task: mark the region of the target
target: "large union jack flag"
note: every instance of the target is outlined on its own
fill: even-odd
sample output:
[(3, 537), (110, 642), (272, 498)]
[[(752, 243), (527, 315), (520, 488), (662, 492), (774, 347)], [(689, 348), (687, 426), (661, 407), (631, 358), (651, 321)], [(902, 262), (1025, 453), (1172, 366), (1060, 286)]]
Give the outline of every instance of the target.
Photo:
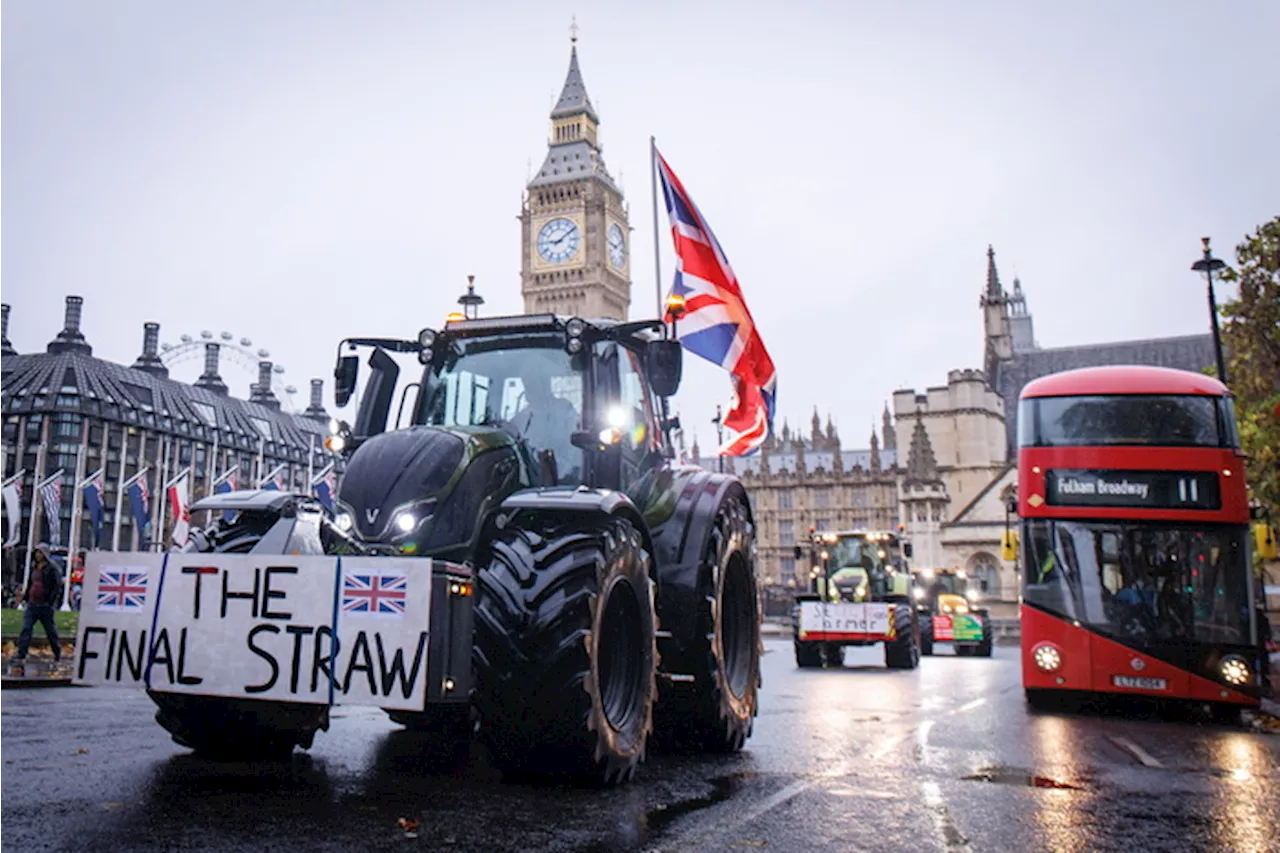
[(407, 595), (407, 578), (403, 573), (371, 572), (362, 572), (343, 573), (341, 610), (346, 613), (383, 617), (399, 617), (404, 615)]
[(101, 570), (99, 577), (96, 608), (99, 611), (114, 612), (132, 612), (144, 610), (146, 601), (148, 572), (144, 569), (120, 569), (118, 570)]
[(686, 349), (730, 372), (735, 393), (731, 409), (722, 422), (730, 437), (720, 450), (721, 455), (742, 456), (756, 452), (771, 432), (776, 400), (776, 370), (747, 307), (738, 281), (715, 235), (678, 179), (655, 147), (654, 156), (671, 225), (676, 257), (676, 271), (672, 292), (685, 298), (685, 313), (677, 322), (677, 338)]

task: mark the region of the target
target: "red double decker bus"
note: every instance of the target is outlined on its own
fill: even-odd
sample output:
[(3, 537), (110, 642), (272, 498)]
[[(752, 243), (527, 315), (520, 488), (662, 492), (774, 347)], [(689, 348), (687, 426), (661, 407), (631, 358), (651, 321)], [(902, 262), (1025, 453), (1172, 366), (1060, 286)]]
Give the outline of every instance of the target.
[(1258, 592), (1251, 566), (1250, 513), (1231, 395), (1222, 383), (1203, 375), (1161, 367), (1093, 367), (1051, 375), (1031, 382), (1022, 390), (1018, 414), (1018, 498), (1023, 581), (1021, 609), (1022, 678), (1029, 703), (1041, 706), (1066, 691), (1151, 696), (1208, 703), (1219, 720), (1237, 719), (1241, 708), (1259, 706), (1265, 680)]

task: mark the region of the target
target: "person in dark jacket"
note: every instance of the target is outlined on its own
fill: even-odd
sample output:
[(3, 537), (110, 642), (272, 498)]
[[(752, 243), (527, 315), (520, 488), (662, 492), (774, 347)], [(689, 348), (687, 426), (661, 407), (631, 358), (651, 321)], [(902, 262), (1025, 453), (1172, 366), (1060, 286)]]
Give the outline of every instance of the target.
[(33, 553), (33, 561), (27, 588), (22, 596), (26, 604), (21, 632), (18, 640), (16, 660), (22, 661), (26, 658), (35, 624), (39, 622), (43, 627), (50, 644), (55, 661), (60, 660), (61, 652), (60, 641), (54, 619), (54, 610), (60, 605), (63, 591), (61, 570), (46, 543), (39, 543)]

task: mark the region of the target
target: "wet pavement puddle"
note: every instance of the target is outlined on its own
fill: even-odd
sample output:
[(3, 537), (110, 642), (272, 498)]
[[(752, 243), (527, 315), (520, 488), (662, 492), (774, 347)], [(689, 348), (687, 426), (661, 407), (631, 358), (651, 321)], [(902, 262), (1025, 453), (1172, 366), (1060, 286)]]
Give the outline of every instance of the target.
[(976, 772), (959, 778), (966, 781), (978, 781), (1050, 789), (1087, 790), (1082, 786), (1044, 776), (1034, 774), (1024, 769), (1004, 766), (983, 767)]

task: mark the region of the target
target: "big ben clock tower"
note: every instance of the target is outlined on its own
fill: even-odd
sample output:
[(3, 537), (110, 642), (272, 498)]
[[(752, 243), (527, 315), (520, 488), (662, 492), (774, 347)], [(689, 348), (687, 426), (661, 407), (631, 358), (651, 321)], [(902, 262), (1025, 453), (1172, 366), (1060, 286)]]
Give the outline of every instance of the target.
[(588, 318), (627, 319), (630, 300), (630, 228), (623, 196), (606, 169), (598, 139), (598, 117), (588, 97), (579, 67), (575, 35), (572, 40), (569, 70), (560, 96), (552, 112), (548, 154), (536, 176), (528, 183), (520, 219), (522, 234), (522, 291), (525, 313), (550, 313)]

